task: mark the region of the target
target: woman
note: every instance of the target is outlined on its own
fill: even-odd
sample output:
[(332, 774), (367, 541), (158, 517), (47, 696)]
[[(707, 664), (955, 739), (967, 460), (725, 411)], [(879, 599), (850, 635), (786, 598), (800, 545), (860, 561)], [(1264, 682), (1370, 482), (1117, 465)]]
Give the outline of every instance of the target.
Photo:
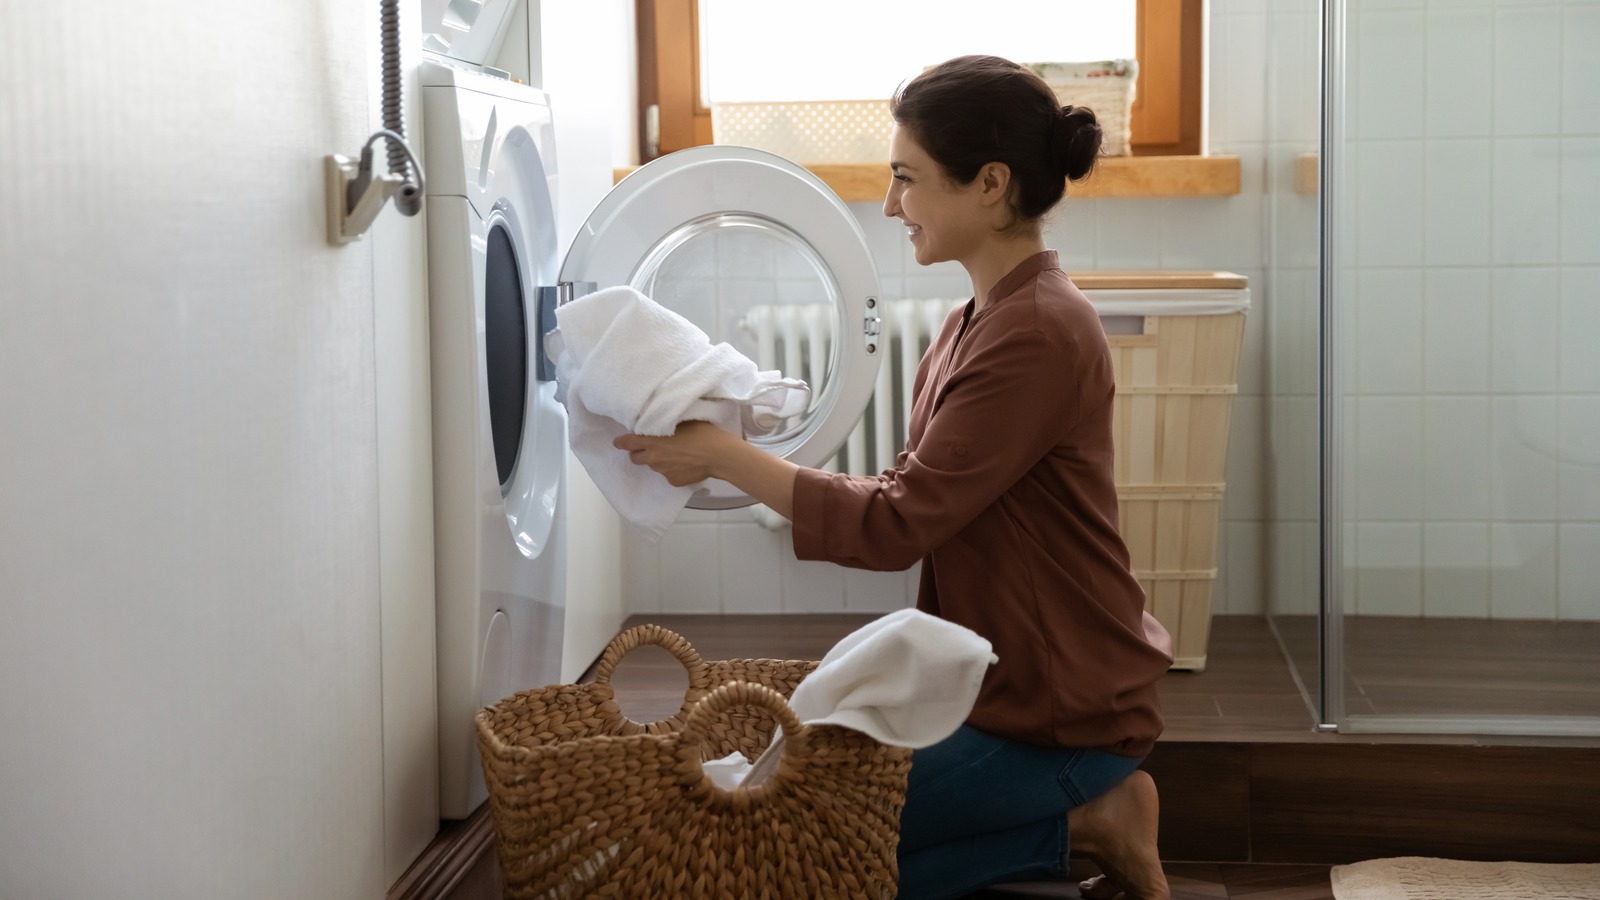
[(914, 754), (898, 850), (902, 898), (957, 897), (984, 885), (1065, 873), (1068, 850), (1097, 859), (1110, 880), (1085, 886), (1096, 896), (1169, 897), (1156, 852), (1157, 797), (1153, 782), (1137, 767), (1162, 730), (1155, 685), (1171, 660), (1146, 638), (1141, 621), (1144, 599), (1118, 531), (1111, 430), (1113, 383), (1109, 350), (1096, 313), (1044, 245), (1041, 219), (1064, 195), (1065, 180), (1089, 175), (1102, 137), (1092, 111), (1059, 105), (1052, 90), (1030, 70), (997, 57), (968, 56), (937, 65), (903, 85), (892, 102), (891, 181), (883, 212), (904, 222), (919, 265), (957, 260), (970, 276), (974, 297), (950, 315), (919, 365), (906, 448), (893, 468), (877, 476), (850, 476), (797, 467), (706, 423), (686, 423), (670, 438), (623, 436), (615, 445), (679, 485), (720, 477), (792, 520), (795, 554), (861, 568), (899, 570), (923, 560), (918, 608), (969, 627), (991, 641), (1000, 661), (989, 671), (967, 724), (948, 740)]

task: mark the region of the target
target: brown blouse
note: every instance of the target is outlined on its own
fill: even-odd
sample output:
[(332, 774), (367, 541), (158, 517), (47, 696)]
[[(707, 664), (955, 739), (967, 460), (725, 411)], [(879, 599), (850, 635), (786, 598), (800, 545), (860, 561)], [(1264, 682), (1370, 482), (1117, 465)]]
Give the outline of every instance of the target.
[(1114, 387), (1109, 350), (1096, 312), (1047, 250), (1026, 260), (996, 284), (982, 312), (970, 301), (949, 317), (919, 365), (906, 448), (892, 469), (877, 476), (856, 476), (801, 469), (794, 488), (794, 545), (797, 556), (867, 569), (898, 570), (923, 560), (917, 608), (968, 627), (991, 641), (999, 660), (988, 673), (968, 723), (981, 730), (1040, 746), (1096, 747), (1131, 756), (1146, 754), (1163, 728), (1155, 685), (1171, 661), (1145, 639), (1140, 621), (1144, 598), (1118, 530), (1111, 422)]

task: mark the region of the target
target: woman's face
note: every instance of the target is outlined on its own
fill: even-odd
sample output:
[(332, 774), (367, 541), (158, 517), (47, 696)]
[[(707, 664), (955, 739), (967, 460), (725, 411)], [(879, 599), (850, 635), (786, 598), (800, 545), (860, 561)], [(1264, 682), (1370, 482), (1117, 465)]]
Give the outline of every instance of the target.
[(906, 225), (917, 263), (923, 265), (952, 260), (962, 261), (978, 248), (984, 230), (989, 224), (991, 213), (978, 202), (979, 182), (964, 186), (955, 184), (905, 129), (895, 125), (891, 133), (890, 150), (892, 177), (884, 206), (885, 216), (899, 218)]

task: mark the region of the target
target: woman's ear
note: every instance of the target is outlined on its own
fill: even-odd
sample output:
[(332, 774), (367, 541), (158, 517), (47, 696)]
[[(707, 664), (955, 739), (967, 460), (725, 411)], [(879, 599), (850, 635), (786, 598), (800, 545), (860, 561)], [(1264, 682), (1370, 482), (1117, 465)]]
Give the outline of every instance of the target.
[(986, 206), (1004, 202), (1008, 196), (1010, 185), (1010, 169), (1005, 163), (992, 162), (984, 165), (978, 173), (977, 182), (980, 187), (980, 202)]

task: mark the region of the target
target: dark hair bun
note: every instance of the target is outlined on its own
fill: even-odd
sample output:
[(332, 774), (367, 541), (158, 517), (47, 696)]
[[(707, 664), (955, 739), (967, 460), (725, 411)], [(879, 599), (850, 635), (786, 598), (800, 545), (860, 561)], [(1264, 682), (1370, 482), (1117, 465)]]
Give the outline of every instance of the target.
[(1061, 108), (1053, 127), (1051, 149), (1057, 166), (1070, 180), (1077, 181), (1087, 176), (1091, 171), (1099, 154), (1102, 142), (1102, 130), (1092, 110), (1086, 107), (1068, 105)]

